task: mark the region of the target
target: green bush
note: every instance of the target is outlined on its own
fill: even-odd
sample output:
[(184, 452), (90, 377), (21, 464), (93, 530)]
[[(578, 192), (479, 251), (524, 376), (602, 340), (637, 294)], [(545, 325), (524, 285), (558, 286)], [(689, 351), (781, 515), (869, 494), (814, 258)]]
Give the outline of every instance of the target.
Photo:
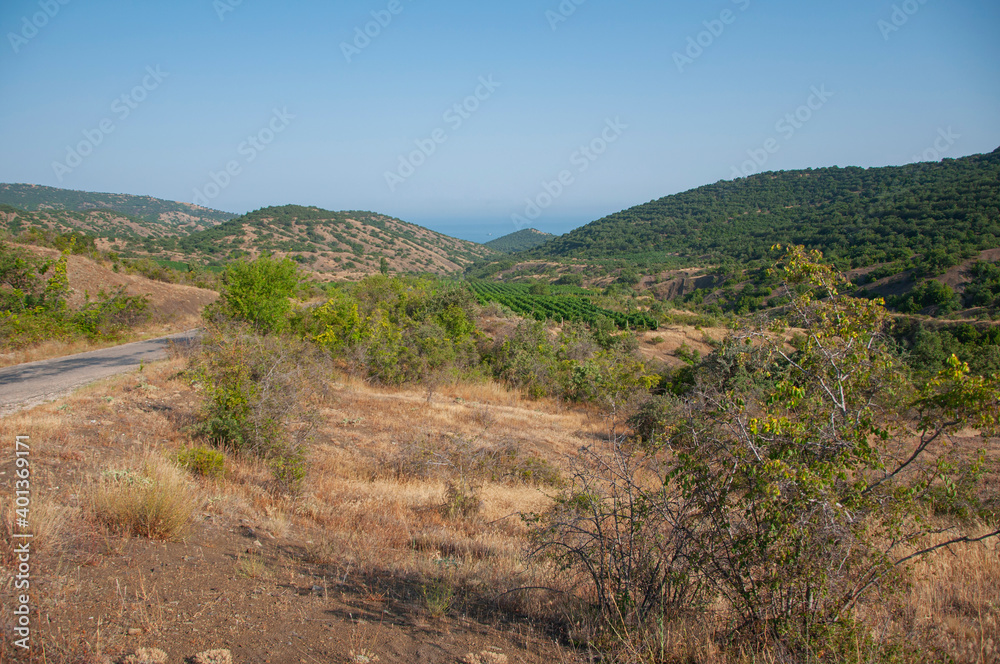
[(225, 457), (223, 453), (217, 450), (201, 446), (184, 449), (176, 455), (175, 460), (180, 466), (197, 475), (210, 478), (222, 478), (225, 473)]
[(264, 256), (251, 262), (241, 260), (228, 266), (222, 276), (221, 296), (216, 306), (206, 309), (206, 315), (210, 318), (220, 315), (228, 319), (249, 323), (261, 334), (280, 332), (287, 328), (291, 306), (290, 299), (298, 288), (300, 280), (295, 262), (288, 259), (279, 260)]
[(70, 319), (77, 330), (92, 338), (113, 336), (136, 325), (148, 320), (148, 298), (140, 295), (136, 296), (127, 295), (123, 286), (110, 295), (101, 290), (95, 302), (88, 300), (80, 310), (72, 313)]
[(202, 353), (194, 358), (194, 374), (200, 381), (206, 396), (201, 419), (196, 431), (216, 445), (240, 454), (262, 458), (270, 464), (278, 485), (287, 490), (296, 490), (305, 476), (306, 465), (305, 444), (311, 428), (311, 419), (304, 405), (305, 394), (318, 378), (311, 373), (312, 359), (309, 348), (292, 339), (261, 335), (245, 327), (231, 325), (210, 330), (202, 341)]
[[(924, 518), (927, 504), (942, 513), (968, 518), (995, 507), (974, 492), (983, 469), (980, 453), (946, 443), (948, 433), (968, 426), (993, 436), (1000, 427), (1000, 377), (976, 377), (953, 355), (942, 372), (921, 384), (909, 384), (882, 332), (888, 315), (880, 303), (841, 295), (838, 274), (799, 247), (790, 251), (783, 268), (790, 285), (808, 284), (792, 304), (786, 324), (804, 331), (789, 351), (774, 321), (746, 327), (695, 368), (691, 389), (680, 397), (650, 407), (636, 423), (661, 444), (640, 447), (621, 435), (583, 449), (577, 459), (573, 482), (549, 511), (531, 519), (538, 548), (569, 574), (589, 578), (588, 592), (613, 632), (624, 634), (656, 626), (658, 620), (685, 612), (722, 609), (727, 628), (746, 638), (748, 647), (779, 649), (793, 662), (822, 649), (846, 660), (853, 609), (863, 598), (900, 581), (907, 562), (928, 552), (911, 553), (910, 544), (938, 530)], [(952, 533), (952, 544), (974, 541), (976, 531), (958, 526)], [(898, 438), (911, 440), (915, 427), (917, 439), (905, 456), (896, 455)]]

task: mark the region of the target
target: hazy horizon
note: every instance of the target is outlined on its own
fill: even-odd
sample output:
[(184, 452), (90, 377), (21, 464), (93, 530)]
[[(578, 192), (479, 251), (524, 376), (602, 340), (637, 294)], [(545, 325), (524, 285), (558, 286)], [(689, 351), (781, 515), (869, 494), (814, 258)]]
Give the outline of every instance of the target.
[(149, 196), (202, 204), (235, 213), (286, 203), (378, 211), (461, 238), (483, 242), (527, 226), (558, 234), (634, 205), (721, 180), (763, 171), (836, 166), (884, 166), (988, 152), (1000, 145), (999, 5), (969, 0), (947, 4), (923, 0), (812, 5), (746, 0), (661, 4), (646, 0), (614, 4), (588, 0), (512, 1), (502, 5), (378, 0), (337, 7), (302, 0), (273, 7), (229, 0), (184, 0), (168, 5), (125, 6), (107, 1), (15, 0), (0, 8), (5, 45), (0, 53), (0, 181)]

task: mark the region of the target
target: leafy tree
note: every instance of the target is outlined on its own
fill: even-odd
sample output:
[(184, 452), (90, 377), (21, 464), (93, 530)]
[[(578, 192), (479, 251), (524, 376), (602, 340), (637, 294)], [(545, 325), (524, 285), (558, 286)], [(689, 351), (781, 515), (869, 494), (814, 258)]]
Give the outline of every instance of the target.
[(231, 319), (249, 323), (262, 333), (279, 332), (287, 328), (291, 304), (290, 300), (301, 281), (295, 263), (287, 258), (280, 260), (265, 256), (252, 261), (241, 260), (228, 266), (222, 276), (222, 290), (218, 308), (207, 310), (209, 316), (220, 314)]
[[(792, 302), (788, 323), (803, 331), (789, 350), (780, 324), (745, 327), (696, 368), (692, 388), (659, 411), (664, 421), (643, 423), (654, 439), (637, 445), (620, 436), (583, 451), (573, 486), (548, 513), (535, 517), (538, 550), (549, 552), (564, 569), (588, 576), (604, 615), (619, 629), (697, 607), (725, 606), (732, 628), (763, 643), (780, 643), (794, 653), (841, 647), (835, 635), (851, 628), (852, 608), (874, 588), (901, 574), (908, 562), (944, 545), (930, 545), (926, 538), (934, 529), (921, 517), (926, 507), (974, 500), (961, 492), (963, 469), (975, 468), (981, 454), (946, 445), (949, 432), (971, 425), (986, 435), (996, 431), (1000, 414), (1000, 377), (972, 377), (967, 366), (952, 356), (946, 369), (922, 386), (909, 384), (882, 332), (887, 314), (881, 302), (847, 297), (839, 291), (846, 281), (816, 253), (790, 249), (782, 267)], [(949, 545), (1000, 536), (998, 529), (982, 538), (956, 531)], [(907, 428), (915, 411), (918, 437), (912, 442)]]

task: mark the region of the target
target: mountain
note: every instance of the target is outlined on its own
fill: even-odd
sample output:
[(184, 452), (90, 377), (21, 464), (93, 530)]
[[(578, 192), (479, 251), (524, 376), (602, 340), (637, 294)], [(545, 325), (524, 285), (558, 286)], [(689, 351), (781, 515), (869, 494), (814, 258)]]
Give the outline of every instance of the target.
[(76, 211), (56, 209), (42, 209), (35, 211), (28, 211), (5, 204), (0, 204), (0, 229), (15, 235), (28, 231), (40, 229), (58, 234), (74, 233), (92, 236), (98, 248), (126, 253), (142, 250), (151, 239), (171, 237), (202, 229), (202, 223), (195, 222), (179, 227), (171, 224), (150, 222), (118, 212), (106, 210)]
[(388, 269), (394, 272), (426, 272), (443, 274), (461, 271), (466, 266), (495, 253), (482, 245), (454, 238), (381, 214), (360, 211), (334, 212), (314, 207), (287, 205), (261, 209), (185, 237), (162, 238), (155, 242), (157, 252), (164, 258), (188, 262), (218, 263), (242, 256), (254, 256), (264, 252), (291, 257), (314, 272), (343, 277), (379, 272), (384, 257)]
[(389, 271), (451, 273), (496, 254), (482, 245), (457, 239), (384, 215), (371, 212), (333, 212), (317, 208), (292, 205), (266, 208), (238, 217), (230, 213), (143, 196), (81, 192), (33, 185), (0, 184), (0, 229), (17, 235), (36, 227), (57, 233), (80, 233), (97, 238), (97, 248), (116, 251), (124, 258), (148, 257), (157, 260), (213, 266), (241, 256), (254, 256), (264, 252), (290, 256), (314, 272), (341, 277), (353, 277), (380, 271), (384, 257)]
[(498, 252), (503, 253), (514, 253), (533, 249), (543, 244), (556, 236), (551, 234), (542, 232), (532, 228), (518, 231), (485, 243), (485, 246)]
[(855, 268), (929, 255), (946, 254), (954, 259), (1000, 246), (1000, 151), (994, 153), (898, 167), (862, 168), (826, 168), (764, 173), (732, 181), (724, 181), (660, 199), (600, 219), (517, 256), (521, 259), (607, 261), (687, 266), (726, 263), (746, 263), (770, 257), (773, 244), (801, 244), (819, 250), (845, 268)]
[(170, 201), (144, 196), (76, 191), (29, 184), (0, 184), (0, 203), (31, 212), (53, 212), (62, 211), (87, 213), (104, 212), (129, 221), (135, 226), (148, 227), (141, 235), (160, 235), (183, 234), (211, 227), (233, 218), (235, 214), (201, 207), (190, 203)]

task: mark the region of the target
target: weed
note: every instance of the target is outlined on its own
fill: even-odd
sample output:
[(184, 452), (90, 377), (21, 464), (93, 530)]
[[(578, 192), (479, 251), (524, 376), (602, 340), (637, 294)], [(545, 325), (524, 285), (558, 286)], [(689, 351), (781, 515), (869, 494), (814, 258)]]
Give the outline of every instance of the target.
[(432, 618), (442, 618), (448, 613), (454, 603), (455, 595), (454, 588), (447, 582), (438, 580), (421, 586), (425, 606)]
[(144, 459), (141, 470), (123, 469), (106, 471), (98, 482), (90, 489), (88, 497), (91, 510), (98, 521), (113, 532), (124, 535), (133, 535), (164, 540), (173, 540), (179, 538), (190, 519), (195, 507), (195, 502), (189, 485), (177, 468), (167, 463), (161, 458), (150, 454)]
[(174, 457), (177, 464), (182, 467), (197, 475), (214, 479), (223, 477), (225, 473), (225, 457), (222, 452), (201, 446), (196, 446), (181, 451)]
[(254, 579), (266, 578), (271, 574), (262, 555), (258, 553), (239, 554), (235, 568), (235, 570), (238, 576), (245, 578)]
[(473, 486), (463, 477), (449, 483), (446, 490), (443, 512), (449, 519), (468, 519), (475, 516), (479, 513), (482, 502), (478, 495), (478, 487)]

